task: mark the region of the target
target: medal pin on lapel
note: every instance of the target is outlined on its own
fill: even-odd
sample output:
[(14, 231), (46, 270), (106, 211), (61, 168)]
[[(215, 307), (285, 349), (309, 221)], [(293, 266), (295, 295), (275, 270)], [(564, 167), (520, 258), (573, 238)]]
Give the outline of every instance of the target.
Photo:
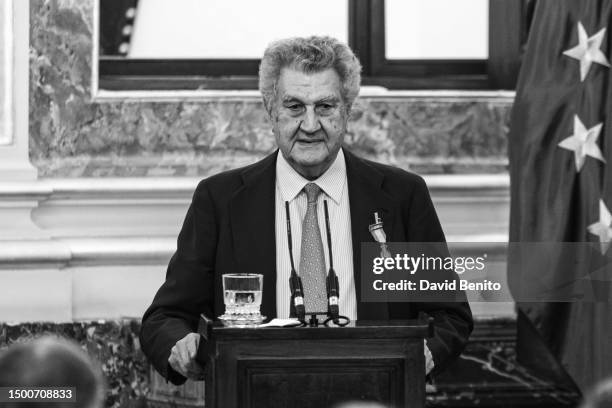
[(369, 230), (374, 240), (380, 244), (381, 252), (381, 257), (386, 258), (391, 257), (391, 255), (386, 244), (386, 235), (383, 227), (383, 223), (380, 217), (378, 212), (374, 212), (374, 224), (369, 224)]

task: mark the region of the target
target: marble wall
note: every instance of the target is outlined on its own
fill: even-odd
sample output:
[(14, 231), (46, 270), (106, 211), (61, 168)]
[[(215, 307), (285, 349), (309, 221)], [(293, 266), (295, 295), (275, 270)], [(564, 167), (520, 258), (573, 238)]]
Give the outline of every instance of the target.
[[(261, 103), (257, 100), (231, 101), (204, 101), (188, 100), (173, 102), (124, 100), (104, 101), (92, 98), (92, 51), (94, 0), (30, 0), (31, 7), (30, 124), (30, 158), (42, 177), (169, 176), (202, 176), (251, 162), (273, 151), (275, 143)], [(361, 155), (423, 173), (456, 173), (507, 172), (506, 138), (511, 100), (502, 98), (498, 99), (386, 97), (362, 97), (351, 123), (346, 142), (350, 149)]]

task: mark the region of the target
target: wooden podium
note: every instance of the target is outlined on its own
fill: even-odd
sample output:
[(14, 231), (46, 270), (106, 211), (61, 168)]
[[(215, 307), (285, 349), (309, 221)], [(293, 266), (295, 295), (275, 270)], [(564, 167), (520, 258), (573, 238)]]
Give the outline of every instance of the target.
[(348, 400), (364, 400), (377, 401), (397, 407), (422, 408), (425, 401), (425, 385), (423, 339), (431, 335), (433, 329), (430, 321), (360, 321), (344, 327), (242, 328), (230, 328), (207, 324), (203, 319), (199, 332), (207, 339), (198, 350), (198, 359), (206, 360), (205, 399), (207, 408), (303, 408), (307, 407), (326, 408), (335, 403)]

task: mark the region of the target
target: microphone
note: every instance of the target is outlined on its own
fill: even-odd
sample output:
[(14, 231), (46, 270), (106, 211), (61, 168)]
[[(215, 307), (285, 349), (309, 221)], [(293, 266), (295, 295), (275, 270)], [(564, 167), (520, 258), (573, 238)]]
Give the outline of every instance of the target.
[(306, 324), (305, 319), (304, 293), (301, 279), (296, 273), (294, 265), (294, 260), (292, 252), (292, 241), (290, 217), (289, 202), (285, 201), (287, 229), (288, 245), (291, 267), (291, 272), (289, 282), (291, 293), (291, 301), (298, 319), (302, 324)]
[(323, 323), (327, 326), (330, 320), (335, 324), (339, 326), (345, 326), (349, 323), (349, 319), (347, 317), (339, 315), (339, 281), (336, 273), (333, 267), (333, 257), (331, 240), (331, 233), (329, 219), (329, 214), (327, 200), (324, 200), (324, 207), (327, 239), (330, 268), (328, 273), (326, 282), (328, 299), (328, 306), (329, 318)]
[(333, 256), (332, 249), (328, 207), (327, 200), (324, 200), (324, 207), (327, 239), (330, 268), (326, 280), (329, 312), (334, 323), (337, 323), (339, 315), (339, 283), (338, 278), (333, 267)]

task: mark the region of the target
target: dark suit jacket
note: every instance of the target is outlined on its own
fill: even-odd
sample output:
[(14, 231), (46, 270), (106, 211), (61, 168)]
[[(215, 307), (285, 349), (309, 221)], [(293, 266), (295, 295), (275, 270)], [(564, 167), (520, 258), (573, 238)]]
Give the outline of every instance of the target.
[[(200, 312), (215, 318), (224, 312), (221, 276), (226, 273), (248, 272), (264, 274), (262, 314), (268, 317), (276, 316), (275, 174), (276, 152), (252, 165), (218, 174), (199, 182), (178, 239), (178, 247), (169, 264), (165, 283), (160, 288), (143, 318), (140, 338), (143, 351), (161, 374), (175, 384), (183, 383), (186, 379), (170, 368), (167, 361), (174, 343), (196, 330)], [(361, 281), (358, 267), (360, 263), (360, 242), (373, 242), (368, 226), (375, 211), (381, 212), (388, 242), (439, 242), (445, 239), (426, 186), (421, 177), (396, 168), (361, 159), (345, 150), (345, 154), (351, 217), (357, 303), (357, 315), (360, 320), (414, 319), (421, 310), (434, 317), (435, 337), (427, 340), (435, 365), (434, 374), (461, 353), (472, 330), (472, 316), (468, 303), (367, 303), (360, 301)]]

